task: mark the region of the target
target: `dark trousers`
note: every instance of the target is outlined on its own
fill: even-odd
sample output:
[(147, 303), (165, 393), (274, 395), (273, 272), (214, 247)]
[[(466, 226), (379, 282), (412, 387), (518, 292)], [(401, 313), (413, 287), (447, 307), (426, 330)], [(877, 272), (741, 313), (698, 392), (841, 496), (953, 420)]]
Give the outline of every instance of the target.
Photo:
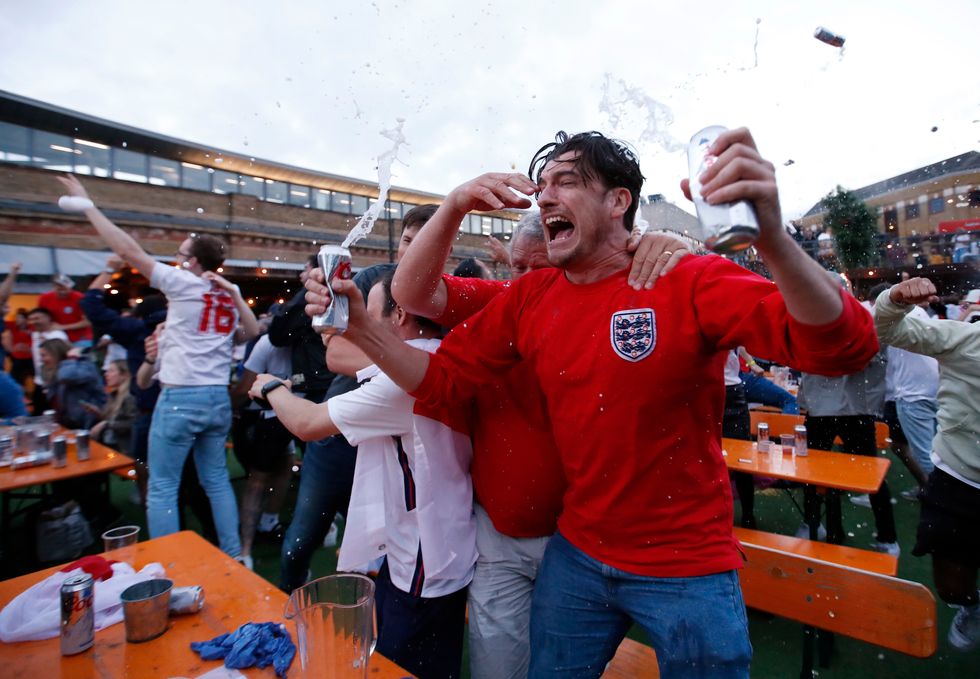
[[(854, 455), (876, 456), (875, 419), (872, 415), (852, 415), (850, 416), (807, 416), (805, 423), (807, 430), (809, 448), (830, 450), (836, 437), (840, 436), (845, 452)], [(887, 483), (883, 482), (878, 492), (870, 495), (871, 507), (874, 515), (878, 541), (888, 543), (897, 541), (897, 536), (890, 493)], [(841, 514), (837, 512), (830, 513), (828, 504), (827, 528), (828, 542), (839, 544), (843, 542), (844, 533)]]
[[(746, 393), (742, 384), (726, 386), (726, 397), (722, 428), (722, 437), (746, 440), (751, 440), (751, 422), (747, 404)], [(733, 472), (732, 476), (738, 494), (742, 512), (740, 525), (745, 528), (756, 528), (754, 513), (754, 476), (745, 472)]]
[(467, 587), (445, 596), (429, 598), (416, 597), (397, 588), (391, 581), (386, 559), (376, 580), (376, 603), (378, 634), (376, 650), (421, 679), (456, 679), (460, 677), (467, 592)]
[(284, 537), (281, 556), (280, 588), (288, 593), (306, 583), (311, 559), (315, 551), (322, 543), (337, 513), (346, 516), (349, 505), (355, 467), (357, 448), (352, 446), (342, 436), (338, 435), (320, 441), (308, 443), (305, 449), (296, 504), (292, 519)]

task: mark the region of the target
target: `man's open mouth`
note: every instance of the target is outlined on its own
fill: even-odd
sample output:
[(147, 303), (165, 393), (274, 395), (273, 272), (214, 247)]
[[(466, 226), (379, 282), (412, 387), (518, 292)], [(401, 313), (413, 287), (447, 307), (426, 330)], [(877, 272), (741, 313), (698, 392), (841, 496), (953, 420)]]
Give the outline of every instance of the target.
[(547, 229), (549, 241), (552, 242), (563, 240), (571, 237), (574, 229), (574, 225), (561, 216), (553, 216), (545, 219), (545, 225)]

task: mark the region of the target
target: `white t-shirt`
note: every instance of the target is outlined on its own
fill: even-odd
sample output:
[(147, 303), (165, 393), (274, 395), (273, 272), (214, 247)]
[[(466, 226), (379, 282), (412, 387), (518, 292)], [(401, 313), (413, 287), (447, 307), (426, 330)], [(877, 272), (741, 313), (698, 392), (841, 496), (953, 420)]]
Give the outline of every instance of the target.
[[(471, 581), (477, 555), (470, 472), (472, 448), (469, 436), (453, 429), (444, 422), (414, 413), (415, 401), (374, 366), (358, 372), (358, 380), (371, 379), (359, 388), (328, 400), (330, 417), (350, 443), (359, 447), (347, 522), (337, 570), (353, 570), (386, 553), (392, 583), (402, 591), (426, 598), (448, 595), (465, 587)], [(408, 343), (431, 353), (437, 349), (440, 340), (412, 340)]]
[[(939, 381), (939, 366), (935, 358), (889, 346), (887, 350), (887, 363), (886, 382), (888, 386), (886, 399), (891, 400), (903, 399), (903, 401), (936, 400)], [(908, 315), (928, 319), (928, 314), (920, 307), (914, 307)]]
[[(261, 336), (256, 343), (244, 364), (244, 368), (256, 374), (270, 374), (281, 379), (288, 379), (291, 374), (291, 349), (287, 347), (276, 347), (272, 345), (267, 334)], [(254, 400), (248, 404), (247, 409), (262, 409)], [(274, 410), (266, 410), (274, 416)]]
[(735, 351), (730, 351), (727, 357), (724, 371), (725, 387), (734, 386), (742, 383), (740, 375), (740, 365), (738, 357)]
[(42, 367), (43, 369), (40, 353), (40, 345), (44, 342), (51, 339), (61, 339), (70, 344), (67, 334), (61, 330), (50, 330), (43, 332), (32, 332), (32, 354), (35, 372), (34, 380), (35, 385), (44, 386)]
[(231, 295), (220, 287), (190, 272), (157, 262), (151, 274), (151, 285), (164, 293), (168, 300), (168, 311), (166, 319), (166, 329), (160, 342), (159, 354), (161, 363), (159, 377), (161, 384), (179, 386), (220, 386), (229, 384), (233, 337), (238, 325), (239, 315)]

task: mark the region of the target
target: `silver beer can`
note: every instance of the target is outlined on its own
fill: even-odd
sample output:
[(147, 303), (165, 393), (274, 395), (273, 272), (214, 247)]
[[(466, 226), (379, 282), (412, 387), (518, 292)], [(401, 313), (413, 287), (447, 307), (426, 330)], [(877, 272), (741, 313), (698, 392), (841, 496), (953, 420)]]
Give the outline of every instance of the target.
[(349, 314), (349, 301), (346, 296), (337, 294), (332, 290), (331, 283), (334, 279), (350, 279), (352, 275), (350, 251), (346, 248), (336, 245), (323, 245), (318, 254), (318, 263), (324, 275), (325, 284), (328, 290), (329, 300), (325, 313), (312, 317), (312, 328), (318, 333), (330, 335), (343, 333), (348, 328)]
[(188, 586), (184, 587), (172, 587), (169, 607), (170, 614), (191, 614), (199, 612), (203, 608), (204, 602), (204, 592), (202, 586)]
[(60, 587), (61, 609), (61, 655), (72, 655), (83, 652), (91, 647), (94, 641), (94, 581), (91, 574), (85, 573), (67, 578)]
[(699, 178), (718, 158), (707, 151), (721, 133), (728, 130), (722, 126), (710, 126), (700, 131), (691, 138), (687, 151), (688, 155), (690, 190), (702, 229), (702, 236), (706, 247), (718, 253), (734, 253), (748, 248), (759, 236), (759, 224), (753, 205), (745, 200), (730, 203), (708, 204), (700, 194), (702, 186)]
[(41, 453), (48, 453), (51, 449), (51, 434), (46, 431), (39, 431), (36, 433), (35, 446), (35, 451)]
[(845, 42), (845, 38), (822, 27), (817, 27), (814, 32), (814, 37), (820, 41), (835, 47), (843, 47)]
[(89, 430), (83, 430), (75, 430), (76, 450), (76, 461), (85, 461), (90, 459), (90, 445)]
[(65, 467), (67, 463), (67, 439), (63, 436), (57, 436), (52, 441), (53, 465), (56, 468)]
[(794, 453), (796, 457), (808, 456), (808, 440), (806, 427), (803, 425), (796, 425), (794, 428)]
[(770, 447), (769, 426), (766, 422), (759, 422), (757, 429), (757, 449), (760, 451), (768, 451)]
[(9, 464), (13, 457), (15, 448), (15, 444), (14, 437), (10, 436), (2, 436), (0, 439), (0, 464)]

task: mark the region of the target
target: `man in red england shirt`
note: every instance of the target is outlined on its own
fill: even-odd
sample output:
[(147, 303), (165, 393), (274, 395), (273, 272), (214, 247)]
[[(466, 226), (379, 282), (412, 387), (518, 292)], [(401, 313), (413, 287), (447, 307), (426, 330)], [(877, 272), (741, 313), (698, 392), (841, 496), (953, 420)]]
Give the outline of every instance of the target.
[(57, 274), (52, 280), (55, 288), (40, 295), (38, 299), (38, 307), (46, 309), (50, 312), (55, 322), (55, 329), (63, 330), (67, 334), (70, 341), (77, 346), (84, 348), (91, 345), (93, 340), (91, 325), (81, 309), (80, 301), (84, 295), (74, 289), (75, 282), (68, 276), (64, 274)]
[[(530, 676), (598, 677), (633, 621), (645, 629), (655, 649), (663, 676), (747, 677), (751, 655), (745, 612), (736, 571), (742, 560), (732, 533), (732, 497), (720, 445), (724, 393), (723, 366), (729, 350), (739, 346), (802, 370), (839, 374), (862, 368), (878, 349), (869, 314), (792, 241), (783, 228), (773, 165), (761, 158), (747, 129), (722, 133), (709, 150), (717, 159), (700, 180), (708, 203), (751, 200), (762, 229), (756, 247), (773, 275), (775, 285), (720, 257), (685, 258), (652, 289), (637, 290), (629, 284), (627, 242), (643, 179), (636, 157), (625, 145), (595, 133), (561, 134), (532, 161), (531, 175), (486, 175), (453, 190), (433, 219), (455, 220), (468, 211), (530, 206), (530, 201), (513, 192), (537, 193), (553, 268), (529, 273), (448, 336), (435, 356), (397, 345), (353, 303), (347, 335), (398, 384), (423, 402), (451, 402), (468, 397), (523, 360), (540, 388), (568, 484), (556, 535), (549, 542), (532, 599)], [(314, 288), (309, 292), (310, 312), (322, 310), (323, 296)], [(334, 281), (334, 290), (356, 297), (352, 284)]]

